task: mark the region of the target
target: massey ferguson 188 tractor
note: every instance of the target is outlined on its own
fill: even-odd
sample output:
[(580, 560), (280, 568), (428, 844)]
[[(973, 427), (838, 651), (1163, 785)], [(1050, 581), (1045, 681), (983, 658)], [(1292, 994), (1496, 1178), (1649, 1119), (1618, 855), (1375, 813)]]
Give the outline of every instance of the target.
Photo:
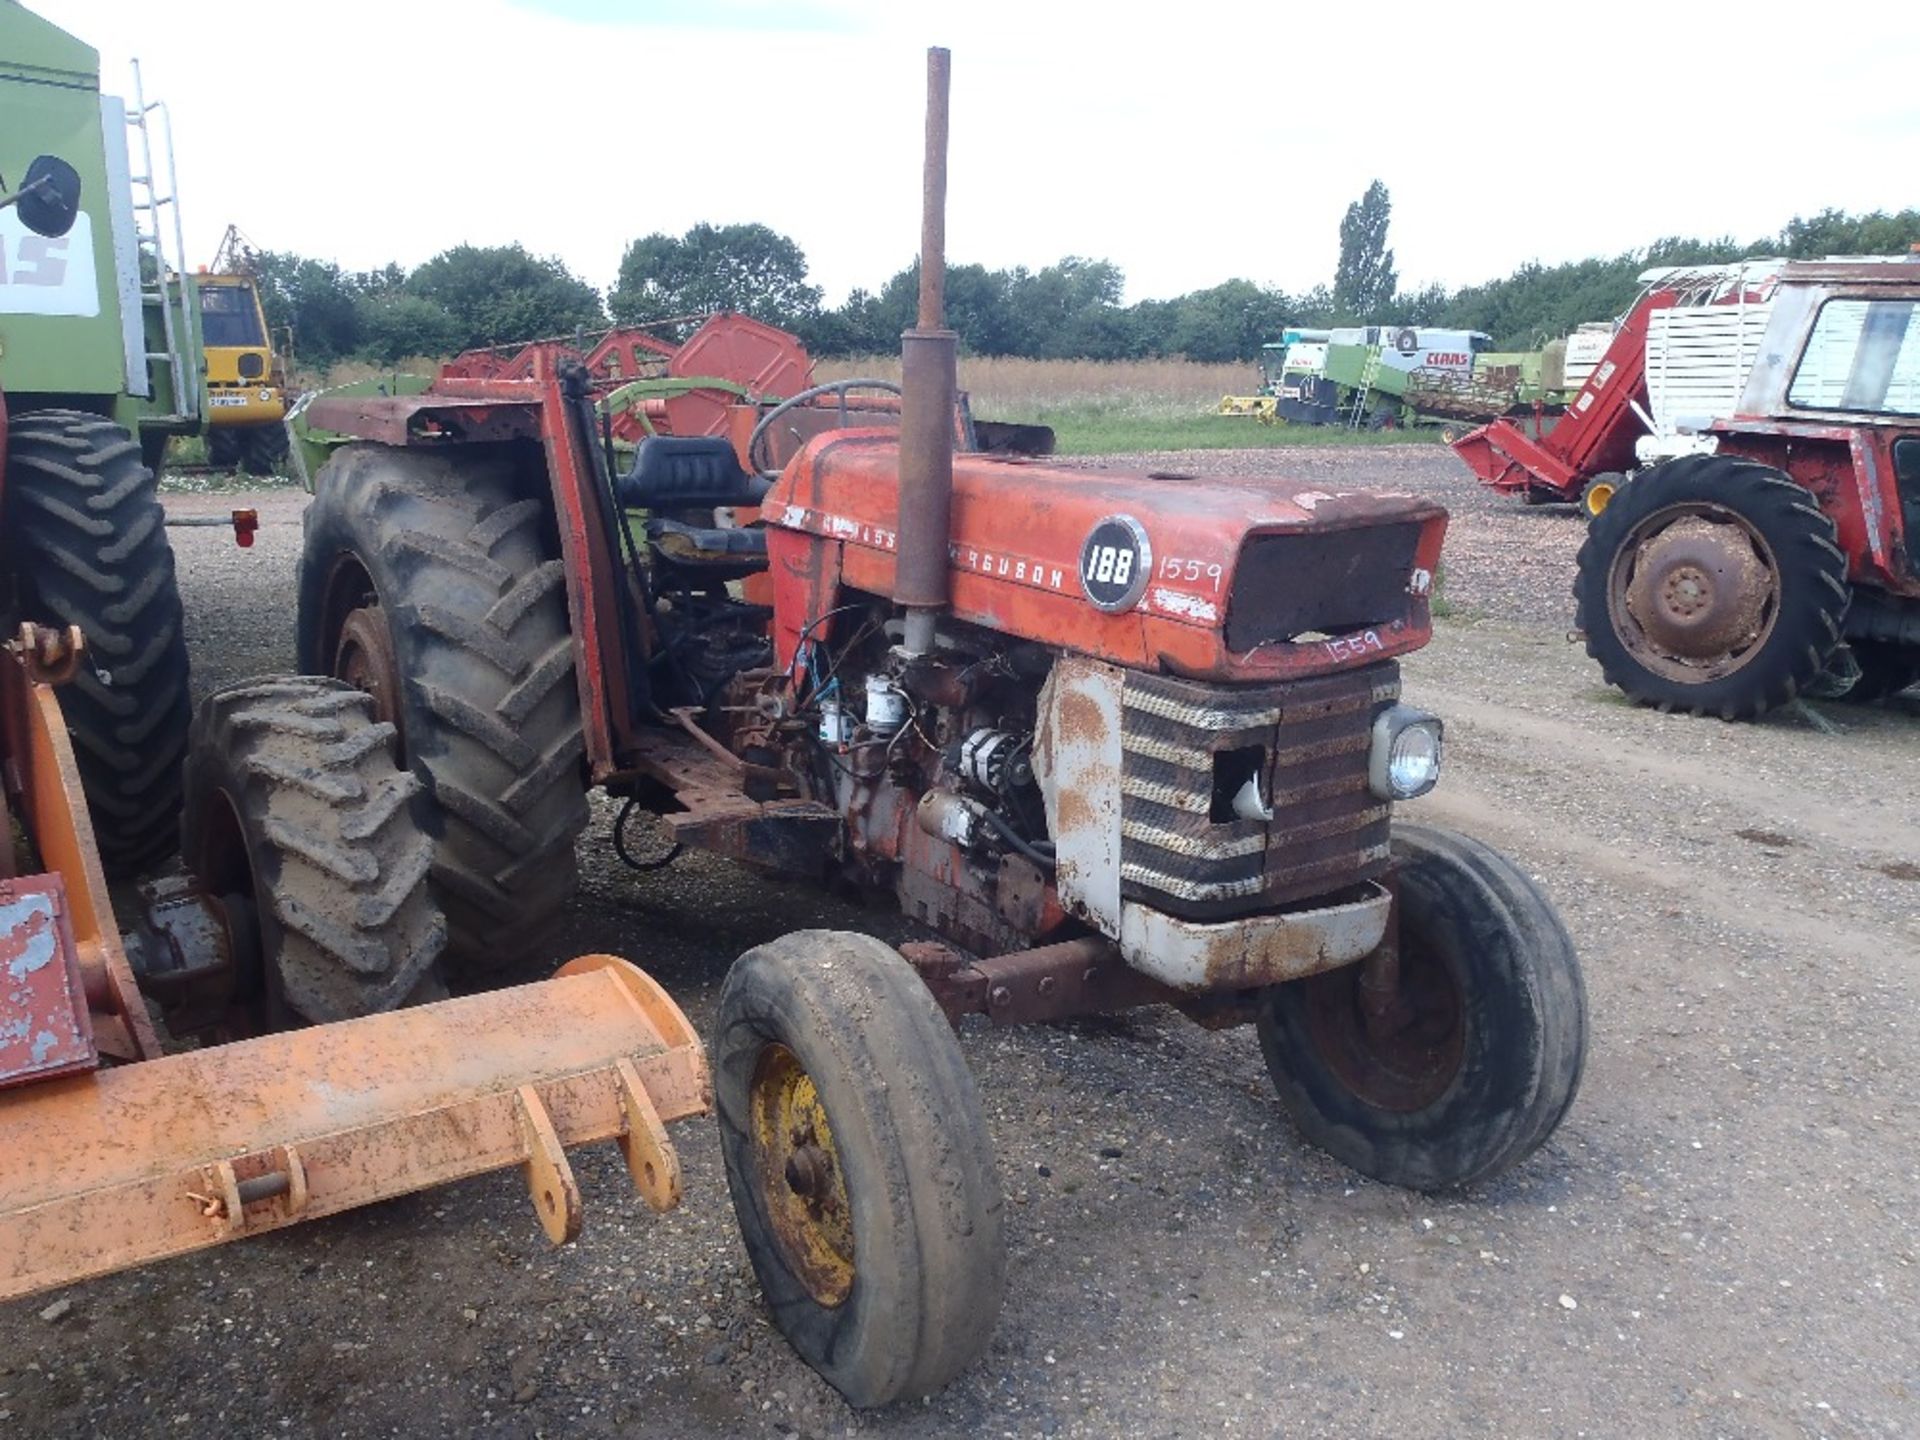
[(710, 1049), (729, 1185), (775, 1320), (801, 1353), (857, 1404), (929, 1392), (978, 1355), (997, 1314), (1004, 1277), (1001, 1195), (977, 1099), (949, 1021), (1035, 1021), (1164, 1002), (1209, 1025), (1254, 1024), (1283, 1104), (1306, 1136), (1368, 1176), (1426, 1189), (1497, 1177), (1545, 1141), (1574, 1099), (1587, 1037), (1584, 993), (1573, 946), (1548, 902), (1512, 863), (1468, 837), (1392, 821), (1392, 805), (1430, 790), (1441, 770), (1441, 721), (1400, 702), (1399, 658), (1425, 644), (1445, 512), (1406, 494), (1076, 470), (956, 449), (955, 336), (942, 327), (947, 56), (932, 53), (919, 324), (906, 337), (898, 423), (827, 395), (748, 405), (745, 439), (655, 437), (620, 456), (595, 397), (613, 383), (549, 355), (525, 379), (445, 376), (418, 395), (320, 397), (308, 410), (313, 427), (352, 437), (316, 476), (299, 581), (300, 664), (365, 688), (420, 787), (451, 966), (479, 969), (538, 948), (569, 899), (590, 785), (657, 817), (673, 842), (735, 857), (761, 873), (884, 890), (939, 938), (898, 952), (863, 935), (801, 932), (744, 955), (725, 980)]
[(1734, 719), (1753, 718), (1808, 691), (1871, 702), (1920, 681), (1920, 322), (1920, 264), (1910, 259), (1790, 263), (1781, 269), (1759, 348), (1731, 417), (1711, 420), (1699, 433), (1710, 453), (1670, 460), (1635, 475), (1594, 519), (1579, 556), (1576, 622), (1607, 680), (1641, 703)]

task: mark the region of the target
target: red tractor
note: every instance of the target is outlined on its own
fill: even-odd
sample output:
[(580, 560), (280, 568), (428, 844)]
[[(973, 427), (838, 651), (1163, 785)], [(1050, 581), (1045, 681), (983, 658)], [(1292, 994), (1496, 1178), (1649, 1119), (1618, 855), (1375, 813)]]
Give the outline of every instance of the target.
[(1221, 483), (1178, 474), (1093, 473), (956, 447), (955, 336), (942, 327), (945, 52), (934, 52), (919, 326), (907, 334), (898, 414), (807, 393), (745, 406), (727, 437), (655, 437), (618, 456), (595, 398), (615, 383), (543, 354), (525, 378), (444, 377), (422, 395), (315, 400), (312, 425), (352, 437), (316, 477), (299, 580), (300, 663), (368, 689), (424, 792), (451, 965), (479, 971), (540, 948), (571, 894), (591, 785), (624, 798), (616, 844), (636, 811), (656, 816), (672, 844), (718, 851), (762, 872), (886, 892), (938, 938), (899, 952), (866, 936), (806, 931), (748, 953), (727, 976), (710, 1047), (729, 1185), (776, 1322), (805, 1357), (857, 1404), (927, 1393), (980, 1353), (1003, 1289), (1002, 1202), (979, 1106), (949, 1021), (1026, 1022), (1165, 1003), (1210, 1026), (1255, 1024), (1281, 1101), (1306, 1136), (1370, 1177), (1429, 1189), (1499, 1176), (1549, 1137), (1573, 1101), (1586, 1045), (1586, 1005), (1575, 949), (1548, 901), (1512, 862), (1467, 837), (1392, 821), (1392, 805), (1429, 791), (1441, 769), (1441, 720), (1401, 703), (1399, 659), (1425, 645), (1446, 513), (1422, 498), (1269, 479)]
[(1734, 719), (1752, 718), (1810, 691), (1865, 701), (1883, 698), (1920, 680), (1920, 328), (1911, 321), (1920, 298), (1920, 263), (1865, 260), (1794, 263), (1782, 271), (1760, 349), (1734, 414), (1707, 427), (1715, 452), (1667, 461), (1635, 476), (1594, 519), (1578, 559), (1576, 623), (1609, 681), (1641, 703)]

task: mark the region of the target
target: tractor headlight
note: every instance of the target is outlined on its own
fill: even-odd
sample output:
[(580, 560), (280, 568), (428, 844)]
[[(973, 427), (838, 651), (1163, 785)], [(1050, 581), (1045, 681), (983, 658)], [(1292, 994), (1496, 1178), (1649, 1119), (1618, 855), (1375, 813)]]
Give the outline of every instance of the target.
[(1440, 775), (1443, 743), (1443, 726), (1439, 717), (1406, 705), (1394, 704), (1379, 715), (1373, 726), (1369, 766), (1369, 782), (1372, 792), (1383, 800), (1402, 801), (1416, 798), (1432, 790)]

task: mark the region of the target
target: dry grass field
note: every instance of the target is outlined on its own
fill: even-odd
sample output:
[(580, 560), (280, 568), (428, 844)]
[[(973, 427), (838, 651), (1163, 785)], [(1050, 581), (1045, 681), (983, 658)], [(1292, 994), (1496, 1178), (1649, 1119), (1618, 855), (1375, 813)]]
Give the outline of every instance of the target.
[[(1403, 443), (1420, 437), (1401, 430), (1377, 436), (1334, 427), (1263, 426), (1247, 418), (1223, 418), (1213, 412), (1223, 394), (1252, 392), (1259, 377), (1253, 364), (1197, 362), (1179, 358), (1127, 361), (1053, 360), (998, 356), (962, 356), (959, 368), (960, 386), (969, 393), (974, 413), (982, 418), (1048, 425), (1055, 429), (1061, 454), (1104, 454), (1181, 449), (1226, 449), (1329, 444)], [(361, 359), (338, 362), (321, 373), (296, 374), (296, 386), (331, 387), (392, 372), (433, 374), (441, 362), (418, 356), (386, 368)], [(814, 368), (818, 381), (872, 377), (899, 383), (900, 364), (898, 355), (821, 359)]]
[[(1328, 444), (1408, 443), (1409, 432), (1357, 433), (1338, 427), (1263, 426), (1248, 418), (1224, 418), (1213, 412), (1223, 394), (1252, 392), (1259, 378), (1252, 363), (1203, 363), (1178, 358), (1131, 361), (1052, 360), (964, 355), (959, 362), (959, 385), (970, 394), (973, 412), (981, 418), (1052, 425), (1062, 454), (1103, 454), (1180, 449), (1225, 449)], [(865, 376), (898, 382), (900, 369), (897, 355), (824, 360), (815, 365), (820, 381)]]
[[(1257, 379), (1253, 365), (1200, 363), (1179, 358), (1132, 361), (1048, 360), (1001, 356), (963, 356), (959, 363), (959, 381), (981, 413), (1004, 414), (1044, 409), (1095, 409), (1159, 419), (1211, 410), (1222, 395), (1249, 389)], [(820, 361), (815, 370), (822, 381), (854, 376), (871, 376), (899, 382), (900, 357), (889, 355)]]

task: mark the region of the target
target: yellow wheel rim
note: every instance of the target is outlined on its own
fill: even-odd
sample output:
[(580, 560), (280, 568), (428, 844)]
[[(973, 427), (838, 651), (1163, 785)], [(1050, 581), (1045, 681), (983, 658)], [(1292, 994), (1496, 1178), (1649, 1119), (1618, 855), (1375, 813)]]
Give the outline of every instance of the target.
[(754, 1175), (772, 1234), (787, 1266), (817, 1303), (828, 1308), (842, 1304), (850, 1294), (855, 1274), (854, 1231), (845, 1178), (826, 1112), (813, 1080), (790, 1049), (775, 1042), (764, 1050), (755, 1068), (749, 1099), (750, 1132), (755, 1155)]
[(1603, 512), (1614, 496), (1616, 487), (1609, 482), (1595, 482), (1589, 486), (1584, 495), (1583, 502), (1589, 516), (1597, 516)]

